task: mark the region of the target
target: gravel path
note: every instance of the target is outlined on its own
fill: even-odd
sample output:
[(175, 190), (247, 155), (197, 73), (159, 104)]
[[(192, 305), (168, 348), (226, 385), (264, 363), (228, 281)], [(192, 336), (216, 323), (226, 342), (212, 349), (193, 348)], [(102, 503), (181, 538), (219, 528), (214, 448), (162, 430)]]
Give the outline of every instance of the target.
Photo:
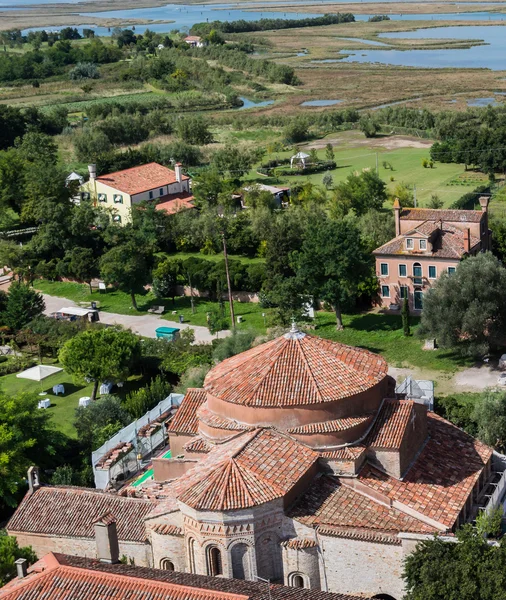
[[(155, 329), (161, 326), (185, 329), (190, 328), (194, 330), (195, 336), (196, 343), (211, 343), (215, 336), (210, 333), (207, 327), (185, 324), (180, 324), (176, 322), (163, 319), (159, 316), (150, 314), (146, 315), (125, 315), (100, 311), (100, 322), (113, 325), (121, 325), (142, 336), (156, 338)], [(65, 298), (43, 295), (46, 306), (45, 314), (48, 315), (57, 311), (63, 307), (70, 306), (78, 306), (75, 302)], [(223, 338), (232, 334), (229, 330), (219, 332), (218, 337)]]

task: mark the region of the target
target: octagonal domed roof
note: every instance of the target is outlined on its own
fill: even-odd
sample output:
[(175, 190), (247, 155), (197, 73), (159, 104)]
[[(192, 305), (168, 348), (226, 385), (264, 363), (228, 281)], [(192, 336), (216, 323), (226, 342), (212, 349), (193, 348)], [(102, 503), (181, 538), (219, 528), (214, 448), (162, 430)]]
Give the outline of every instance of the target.
[(332, 402), (365, 392), (387, 377), (387, 363), (383, 358), (370, 352), (292, 330), (290, 333), (225, 360), (210, 371), (205, 379), (204, 388), (209, 394), (226, 402), (253, 407), (290, 407)]

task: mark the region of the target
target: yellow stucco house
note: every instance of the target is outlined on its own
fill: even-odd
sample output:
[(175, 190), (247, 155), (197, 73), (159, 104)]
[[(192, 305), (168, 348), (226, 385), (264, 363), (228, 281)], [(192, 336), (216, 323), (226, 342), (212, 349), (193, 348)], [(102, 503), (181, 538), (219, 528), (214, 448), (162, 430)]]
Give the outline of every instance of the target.
[(89, 180), (80, 186), (81, 200), (92, 200), (94, 204), (110, 208), (114, 221), (123, 224), (131, 222), (131, 210), (133, 205), (146, 201), (153, 201), (161, 208), (173, 206), (185, 206), (191, 203), (190, 180), (188, 176), (183, 175), (181, 163), (176, 163), (174, 171), (155, 162), (96, 177), (96, 165), (89, 165)]

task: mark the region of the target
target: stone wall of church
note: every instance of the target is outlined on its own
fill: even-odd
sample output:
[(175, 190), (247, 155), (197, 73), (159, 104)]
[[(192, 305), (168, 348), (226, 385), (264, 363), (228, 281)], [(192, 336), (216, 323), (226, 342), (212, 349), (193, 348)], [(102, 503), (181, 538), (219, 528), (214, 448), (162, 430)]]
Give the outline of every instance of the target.
[[(96, 542), (94, 538), (78, 538), (62, 537), (25, 533), (13, 533), (11, 534), (15, 536), (20, 546), (31, 546), (39, 558), (50, 552), (54, 552), (93, 558), (97, 558)], [(130, 560), (134, 561), (136, 566), (144, 566), (148, 567), (152, 566), (151, 555), (151, 546), (148, 544), (120, 541), (119, 542), (120, 557), (124, 555)]]
[(170, 561), (174, 566), (175, 571), (188, 572), (185, 547), (185, 541), (183, 536), (163, 535), (151, 531), (151, 539), (153, 555), (153, 564), (154, 568), (166, 568), (165, 561)]
[(323, 564), (321, 570), (322, 589), (330, 592), (351, 593), (362, 593), (367, 595), (388, 594), (397, 600), (401, 600), (404, 594), (402, 575), (404, 553), (401, 545), (384, 544), (319, 535), (320, 545), (323, 552)]
[(304, 585), (299, 587), (319, 590), (321, 588), (318, 549), (317, 547), (297, 549), (284, 546), (283, 551), (284, 577), (284, 585), (291, 586), (296, 586), (294, 579), (298, 574), (302, 578)]

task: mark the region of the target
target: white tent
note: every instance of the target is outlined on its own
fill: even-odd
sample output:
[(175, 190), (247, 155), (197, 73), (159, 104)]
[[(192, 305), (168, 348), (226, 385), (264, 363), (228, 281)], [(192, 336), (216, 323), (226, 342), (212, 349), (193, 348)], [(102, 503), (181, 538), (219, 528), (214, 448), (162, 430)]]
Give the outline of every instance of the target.
[(293, 163), (295, 162), (305, 168), (306, 164), (306, 159), (310, 158), (310, 155), (303, 152), (298, 152), (296, 155), (292, 156), (290, 162), (291, 168), (293, 168)]
[(46, 365), (37, 365), (18, 374), (17, 373), (17, 377), (36, 381), (40, 381), (50, 376), (64, 370), (62, 368)]

